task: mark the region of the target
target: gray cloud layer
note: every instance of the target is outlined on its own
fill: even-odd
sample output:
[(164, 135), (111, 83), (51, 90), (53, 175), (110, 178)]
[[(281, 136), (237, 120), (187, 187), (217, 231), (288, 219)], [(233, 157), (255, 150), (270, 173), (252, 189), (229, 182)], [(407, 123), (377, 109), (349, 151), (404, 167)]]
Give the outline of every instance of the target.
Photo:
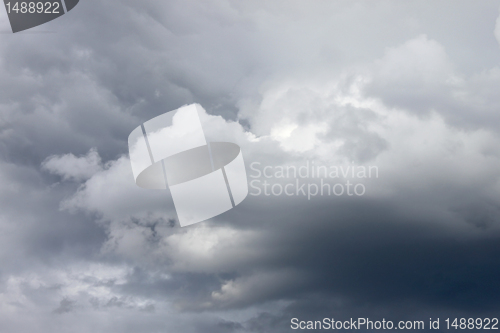
[[(0, 332), (289, 332), (293, 316), (307, 320), (358, 317), (426, 320), (430, 317), (494, 317), (499, 311), (500, 157), (498, 142), (500, 70), (500, 24), (498, 2), (441, 1), (436, 3), (371, 1), (300, 2), (86, 1), (62, 17), (32, 30), (16, 34), (0, 34), (0, 263)], [(300, 166), (312, 161), (319, 165), (377, 165), (380, 177), (363, 180), (367, 190), (363, 196), (250, 196), (240, 206), (209, 221), (181, 229), (168, 191), (146, 191), (135, 186), (127, 154), (127, 136), (137, 125), (157, 115), (195, 101), (207, 108), (210, 136), (241, 145), (249, 176), (255, 176), (250, 164)], [(9, 30), (6, 14), (1, 12), (0, 29)], [(272, 183), (285, 184), (291, 179), (272, 179)]]

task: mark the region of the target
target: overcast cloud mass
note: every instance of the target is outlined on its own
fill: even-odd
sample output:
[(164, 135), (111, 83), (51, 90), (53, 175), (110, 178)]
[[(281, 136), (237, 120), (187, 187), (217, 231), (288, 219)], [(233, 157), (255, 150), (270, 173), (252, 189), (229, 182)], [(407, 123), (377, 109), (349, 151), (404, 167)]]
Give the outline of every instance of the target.
[[(34, 29), (12, 35), (5, 10), (0, 10), (0, 328), (0, 332), (76, 333), (203, 332), (290, 332), (290, 319), (312, 320), (369, 317), (374, 319), (403, 320), (455, 317), (498, 317), (500, 306), (500, 7), (499, 1), (190, 1), (82, 0), (70, 13)], [(362, 196), (249, 196), (238, 207), (208, 221), (180, 229), (169, 191), (144, 190), (135, 185), (128, 156), (127, 137), (134, 128), (155, 116), (193, 102), (204, 106), (211, 136), (240, 145), (251, 181), (256, 174), (249, 166), (256, 161), (262, 166), (297, 165), (378, 166), (378, 176), (363, 180), (367, 192)], [(296, 179), (271, 180), (283, 184)]]

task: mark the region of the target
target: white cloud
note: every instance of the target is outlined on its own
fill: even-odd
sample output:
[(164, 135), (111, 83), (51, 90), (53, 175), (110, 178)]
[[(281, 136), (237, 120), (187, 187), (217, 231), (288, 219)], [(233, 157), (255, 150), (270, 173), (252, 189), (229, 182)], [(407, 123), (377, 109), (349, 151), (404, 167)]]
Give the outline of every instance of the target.
[(500, 15), (496, 20), (495, 24), (494, 33), (495, 37), (500, 45)]
[(277, 298), (300, 286), (307, 278), (307, 273), (302, 272), (292, 269), (276, 269), (263, 272), (259, 272), (246, 275), (244, 277), (226, 281), (221, 287), (220, 290), (212, 292), (211, 296), (212, 306), (221, 307), (237, 307), (246, 306), (264, 298), (270, 299)]
[(422, 35), (407, 41), (400, 46), (387, 48), (384, 57), (376, 62), (376, 68), (375, 80), (382, 80), (392, 82), (418, 84), (428, 84), (433, 85), (440, 84), (453, 74), (453, 67), (449, 59), (443, 46), (436, 41), (428, 38), (426, 35)]
[[(423, 35), (388, 50), (382, 58), (357, 70), (350, 69), (327, 81), (310, 78), (307, 82), (288, 80), (267, 82), (262, 88), (262, 95), (259, 104), (241, 100), (241, 118), (248, 120), (252, 131), (245, 131), (239, 123), (226, 120), (219, 116), (204, 114), (202, 118), (208, 138), (214, 141), (233, 141), (241, 146), (247, 166), (254, 161), (271, 164), (298, 163), (306, 156), (321, 163), (378, 165), (380, 179), (369, 180), (367, 197), (398, 201), (401, 197), (396, 194), (403, 191), (432, 210), (437, 201), (426, 193), (432, 192), (440, 199), (440, 214), (460, 204), (452, 194), (454, 190), (478, 191), (492, 200), (500, 194), (500, 186), (488, 182), (500, 166), (500, 151), (491, 145), (497, 135), (486, 130), (462, 131), (450, 125), (440, 113), (431, 111), (426, 118), (405, 109), (386, 105), (384, 100), (365, 93), (365, 88), (377, 80), (392, 84), (417, 83), (423, 86), (448, 84), (448, 79), (455, 76), (453, 68), (442, 46)], [(134, 184), (129, 161), (125, 156), (101, 166), (96, 152), (92, 151), (86, 156), (79, 158), (69, 155), (50, 157), (43, 167), (68, 177), (78, 177), (70, 173), (68, 165), (79, 163), (99, 166), (74, 195), (63, 202), (62, 207), (71, 211), (79, 210), (99, 215), (105, 226), (109, 237), (102, 249), (105, 253), (113, 253), (139, 262), (147, 257), (151, 263), (169, 261), (170, 269), (180, 272), (213, 272), (231, 267), (239, 269), (250, 262), (261, 261), (265, 254), (252, 248), (252, 242), (262, 236), (260, 233), (236, 229), (225, 223), (217, 228), (218, 217), (195, 228), (172, 230), (165, 222), (177, 216), (167, 191), (143, 190)], [(258, 210), (259, 201), (253, 203)]]
[(71, 153), (60, 156), (56, 156), (54, 155), (47, 158), (42, 164), (42, 168), (54, 174), (60, 175), (65, 180), (83, 181), (88, 179), (98, 172), (102, 171), (103, 168), (100, 156), (95, 148), (92, 148), (85, 156), (77, 157)]

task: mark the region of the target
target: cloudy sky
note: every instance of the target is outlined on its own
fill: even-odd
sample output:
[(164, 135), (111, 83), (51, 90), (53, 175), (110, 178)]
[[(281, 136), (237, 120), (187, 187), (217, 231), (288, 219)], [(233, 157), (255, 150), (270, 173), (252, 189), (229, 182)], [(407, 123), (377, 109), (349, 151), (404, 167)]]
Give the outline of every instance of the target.
[[(5, 10), (0, 10), (0, 332), (124, 332), (290, 332), (290, 318), (309, 320), (368, 317), (374, 320), (426, 320), (439, 317), (498, 317), (500, 300), (500, 2), (496, 1), (208, 1), (82, 0), (70, 13), (41, 26), (12, 35)], [(308, 162), (327, 166), (378, 166), (379, 177), (357, 180), (367, 188), (364, 196), (297, 196), (251, 195), (234, 209), (205, 222), (180, 228), (169, 191), (144, 190), (135, 185), (128, 156), (127, 137), (134, 128), (155, 116), (194, 102), (205, 107), (213, 136), (241, 145), (250, 180), (261, 180), (249, 166), (256, 161), (260, 166), (303, 165)], [(269, 179), (271, 183), (284, 184), (297, 179)]]

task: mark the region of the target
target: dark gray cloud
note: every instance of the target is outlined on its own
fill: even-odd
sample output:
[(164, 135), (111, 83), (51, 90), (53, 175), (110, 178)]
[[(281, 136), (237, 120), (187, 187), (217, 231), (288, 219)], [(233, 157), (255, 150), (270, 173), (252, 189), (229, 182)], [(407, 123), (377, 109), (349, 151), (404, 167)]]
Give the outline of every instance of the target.
[[(417, 2), (338, 1), (329, 3), (275, 2), (97, 1), (87, 0), (57, 20), (19, 34), (0, 33), (0, 297), (0, 332), (79, 332), (290, 332), (290, 318), (310, 319), (363, 317), (397, 320), (426, 320), (430, 317), (496, 317), (499, 308), (500, 152), (498, 145), (499, 22), (499, 2), (440, 1), (430, 5)], [(282, 185), (296, 180), (255, 178), (252, 162), (265, 166), (296, 165), (378, 166), (379, 178), (364, 179), (365, 196), (250, 196), (236, 208), (206, 222), (180, 229), (169, 191), (146, 191), (134, 185), (127, 153), (127, 136), (138, 124), (157, 115), (195, 101), (206, 108), (209, 136), (240, 144), (250, 178)], [(8, 30), (5, 12), (1, 14), (0, 29)]]

